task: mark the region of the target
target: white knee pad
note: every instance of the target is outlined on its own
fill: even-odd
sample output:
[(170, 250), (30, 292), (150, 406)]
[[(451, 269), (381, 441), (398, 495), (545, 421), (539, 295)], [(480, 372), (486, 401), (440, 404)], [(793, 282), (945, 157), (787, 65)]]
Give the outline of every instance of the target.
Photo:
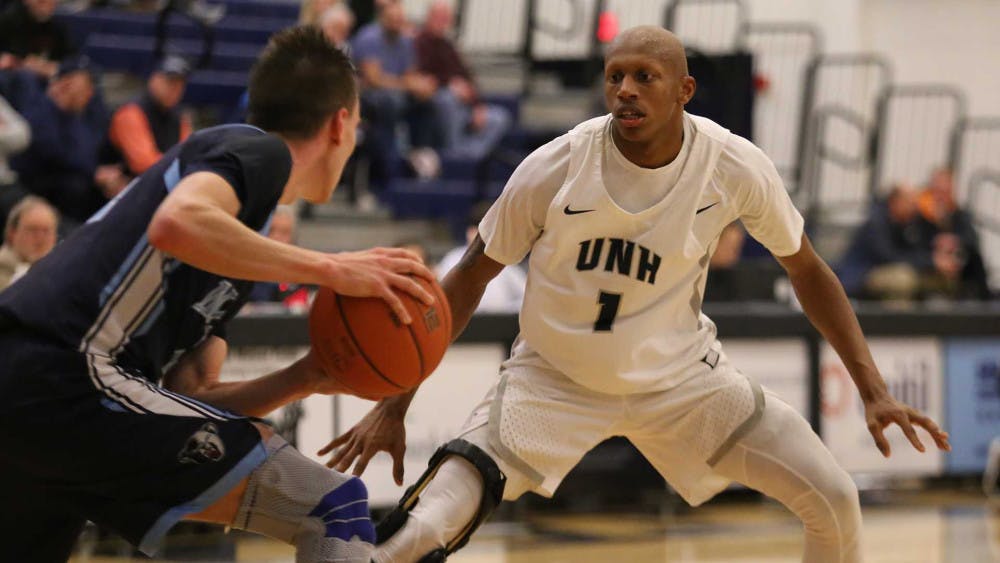
[(465, 545), (471, 535), (493, 511), (502, 498), (506, 478), (492, 457), (481, 448), (463, 439), (456, 439), (444, 445), (432, 456), (426, 472), (406, 492), (396, 508), (378, 525), (379, 546), (373, 559), (379, 563), (437, 563)]
[(330, 563), (334, 562), (369, 563), (375, 538), (374, 528), (370, 519), (367, 490), (360, 479), (332, 471), (306, 458), (277, 435), (267, 441), (268, 459), (252, 473), (232, 527), (263, 534), (296, 546), (296, 563)]

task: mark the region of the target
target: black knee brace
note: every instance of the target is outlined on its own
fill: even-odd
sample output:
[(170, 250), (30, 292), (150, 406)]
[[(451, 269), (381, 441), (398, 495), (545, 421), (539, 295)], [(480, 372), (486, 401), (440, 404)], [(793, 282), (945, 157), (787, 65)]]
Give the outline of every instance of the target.
[(431, 481), (444, 461), (451, 456), (459, 456), (473, 465), (483, 478), (484, 492), (476, 515), (462, 531), (443, 548), (432, 552), (421, 559), (419, 563), (439, 563), (445, 561), (446, 557), (466, 545), (473, 532), (491, 515), (502, 499), (506, 477), (491, 457), (478, 447), (462, 439), (454, 439), (438, 449), (429, 461), (428, 468), (416, 483), (407, 490), (398, 504), (376, 527), (377, 544), (383, 543), (405, 525), (410, 510), (418, 503), (420, 494)]

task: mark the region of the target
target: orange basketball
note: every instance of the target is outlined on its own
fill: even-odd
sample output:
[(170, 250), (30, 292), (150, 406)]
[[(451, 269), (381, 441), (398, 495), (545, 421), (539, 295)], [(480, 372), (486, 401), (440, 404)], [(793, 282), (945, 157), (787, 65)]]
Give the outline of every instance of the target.
[(382, 299), (349, 297), (337, 294), (327, 288), (320, 288), (310, 311), (309, 322), (311, 345), (326, 373), (360, 397), (373, 400), (406, 392), (421, 383), (437, 367), (451, 339), (452, 321), (448, 302), (440, 284), (415, 277), (436, 299), (430, 307), (408, 294), (397, 291), (412, 318), (410, 326), (401, 323)]

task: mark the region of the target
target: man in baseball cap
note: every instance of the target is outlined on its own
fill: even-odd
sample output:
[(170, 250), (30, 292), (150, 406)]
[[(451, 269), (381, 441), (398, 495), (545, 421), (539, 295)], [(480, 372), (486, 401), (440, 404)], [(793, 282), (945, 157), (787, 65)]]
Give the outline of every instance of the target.
[(119, 108), (112, 117), (108, 138), (111, 154), (124, 164), (131, 175), (139, 175), (158, 160), (170, 147), (184, 140), (190, 135), (192, 128), (189, 116), (180, 111), (179, 105), (184, 94), (191, 66), (183, 57), (168, 55), (159, 61), (148, 78), (145, 92), (141, 96)]

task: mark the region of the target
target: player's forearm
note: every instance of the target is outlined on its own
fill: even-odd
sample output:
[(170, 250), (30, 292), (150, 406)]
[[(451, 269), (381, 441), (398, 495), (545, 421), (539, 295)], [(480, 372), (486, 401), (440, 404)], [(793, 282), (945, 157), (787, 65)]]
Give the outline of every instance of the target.
[(189, 265), (221, 276), (256, 281), (277, 281), (307, 284), (319, 284), (328, 279), (336, 266), (328, 255), (277, 242), (251, 231), (238, 220), (220, 209), (198, 204), (181, 204), (178, 209), (162, 217), (155, 217), (148, 231), (150, 243), (160, 250)]
[(308, 397), (312, 392), (303, 359), (285, 368), (259, 378), (247, 381), (214, 383), (200, 388), (186, 390), (184, 394), (214, 406), (245, 415), (262, 417), (287, 404)]
[(790, 274), (791, 283), (806, 315), (814, 326), (832, 346), (847, 368), (863, 399), (867, 401), (884, 395), (888, 390), (876, 367), (855, 314), (841, 284), (832, 271), (822, 260), (817, 259), (813, 265)]
[(486, 288), (487, 283), (481, 283), (477, 280), (470, 279), (466, 272), (463, 272), (461, 263), (448, 273), (442, 281), (442, 288), (449, 302), (452, 315), (452, 342), (464, 331), (481, 300)]

